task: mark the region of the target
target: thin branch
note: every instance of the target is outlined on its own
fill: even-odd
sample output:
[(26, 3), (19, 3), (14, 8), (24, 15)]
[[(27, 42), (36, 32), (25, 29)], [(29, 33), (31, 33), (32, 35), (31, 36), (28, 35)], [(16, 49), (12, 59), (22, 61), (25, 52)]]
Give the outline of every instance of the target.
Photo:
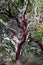
[(0, 13), (2, 13), (9, 16), (10, 18), (12, 15), (10, 7), (10, 0), (8, 3), (8, 11), (7, 9), (3, 7), (2, 10), (2, 12)]
[(24, 5), (22, 11), (24, 16), (26, 13), (26, 12), (28, 4), (28, 0), (24, 0)]
[(16, 3), (12, 3), (12, 4), (19, 13), (20, 11), (20, 10), (17, 5)]
[(9, 4), (11, 4), (9, 0), (8, 5), (8, 12), (10, 16), (12, 16), (11, 9), (10, 10), (11, 5)]
[(9, 10), (5, 9), (7, 8), (2, 8), (1, 12), (0, 13), (0, 14), (4, 14), (8, 16), (9, 17), (13, 16), (12, 15)]
[(3, 22), (1, 18), (0, 20), (0, 24), (1, 22), (3, 26), (4, 25), (6, 28), (7, 29), (11, 30), (13, 32), (14, 36), (18, 37), (17, 34), (16, 30), (13, 29), (13, 28), (6, 26), (9, 24), (4, 22)]
[(33, 42), (32, 41), (37, 43), (43, 52), (43, 44), (37, 39), (31, 38), (29, 42)]
[(12, 28), (8, 27), (8, 29), (9, 29), (14, 33), (12, 34), (18, 38), (18, 36), (16, 30), (15, 30)]
[(3, 11), (1, 12), (0, 13), (0, 14), (9, 16), (9, 14), (7, 12)]
[(8, 24), (2, 21), (4, 20), (0, 19), (0, 23), (2, 23), (6, 28), (7, 25)]
[(7, 11), (3, 12), (5, 11), (1, 12), (0, 13), (1, 14), (3, 14), (8, 16), (9, 18), (14, 19), (16, 20), (18, 27), (22, 29), (22, 26), (21, 28), (20, 23), (17, 16), (15, 15), (10, 15), (9, 12), (5, 12)]

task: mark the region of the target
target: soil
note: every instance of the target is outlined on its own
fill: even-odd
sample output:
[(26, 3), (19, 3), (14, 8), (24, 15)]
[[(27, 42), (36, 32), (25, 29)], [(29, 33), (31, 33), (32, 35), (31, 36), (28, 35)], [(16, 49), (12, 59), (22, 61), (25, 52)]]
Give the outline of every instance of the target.
[(14, 63), (10, 62), (4, 63), (0, 63), (0, 65), (43, 65), (43, 62), (39, 63), (41, 62), (33, 61), (27, 61), (23, 62), (19, 60), (18, 61)]

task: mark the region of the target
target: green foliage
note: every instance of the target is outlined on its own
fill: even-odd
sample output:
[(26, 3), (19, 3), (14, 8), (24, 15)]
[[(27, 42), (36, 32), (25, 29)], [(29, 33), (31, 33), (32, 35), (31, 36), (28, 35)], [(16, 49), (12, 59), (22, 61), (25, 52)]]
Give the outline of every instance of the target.
[(14, 1), (20, 9), (21, 7), (22, 9), (24, 2), (24, 0), (14, 0)]
[(38, 32), (33, 33), (35, 32), (31, 32), (31, 37), (33, 37), (39, 39), (42, 43), (43, 34), (41, 34)]

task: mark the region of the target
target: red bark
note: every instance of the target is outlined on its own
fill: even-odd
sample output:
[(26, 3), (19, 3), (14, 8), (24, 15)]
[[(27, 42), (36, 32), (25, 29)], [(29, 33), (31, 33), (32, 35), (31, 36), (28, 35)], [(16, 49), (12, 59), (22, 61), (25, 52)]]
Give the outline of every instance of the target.
[(32, 41), (37, 43), (43, 52), (43, 44), (37, 39), (31, 38), (29, 42), (33, 42)]
[[(21, 40), (19, 44), (18, 45), (18, 46), (16, 54), (16, 61), (19, 57), (21, 48), (26, 39), (27, 34), (26, 25), (28, 24), (22, 24), (24, 25), (23, 28), (23, 35)], [(26, 22), (25, 18), (23, 22)], [(25, 30), (24, 28), (25, 25)]]

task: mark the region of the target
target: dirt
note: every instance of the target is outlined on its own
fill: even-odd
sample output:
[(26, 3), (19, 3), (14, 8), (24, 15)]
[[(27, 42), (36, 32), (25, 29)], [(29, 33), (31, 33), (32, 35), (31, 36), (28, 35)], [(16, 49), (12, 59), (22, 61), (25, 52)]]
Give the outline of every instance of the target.
[(39, 63), (41, 62), (33, 61), (27, 61), (23, 62), (19, 60), (18, 61), (14, 63), (10, 62), (8, 62), (4, 64), (5, 63), (0, 63), (0, 65), (43, 65), (43, 62)]

